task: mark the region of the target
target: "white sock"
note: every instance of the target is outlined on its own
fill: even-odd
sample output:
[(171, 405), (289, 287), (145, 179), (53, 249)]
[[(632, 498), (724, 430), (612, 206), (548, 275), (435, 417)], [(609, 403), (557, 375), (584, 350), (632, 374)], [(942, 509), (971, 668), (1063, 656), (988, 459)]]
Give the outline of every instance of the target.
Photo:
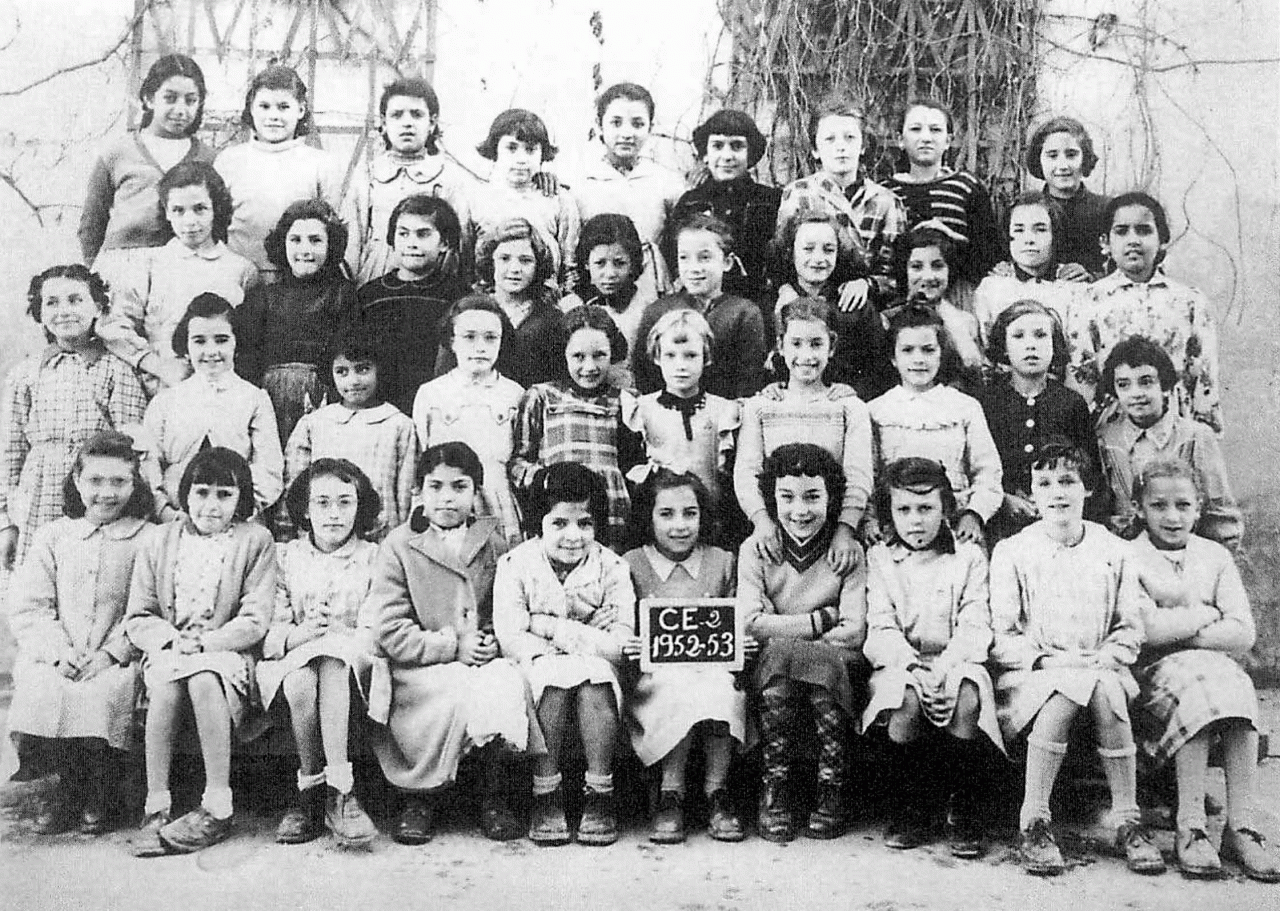
[(149, 815), (160, 812), (167, 812), (171, 810), (171, 794), (169, 790), (148, 792), (144, 806), (144, 815)]
[(215, 819), (225, 819), (231, 817), (233, 813), (232, 790), (228, 787), (221, 788), (207, 787), (202, 798), (202, 805)]
[(586, 772), (584, 776), (584, 782), (585, 788), (599, 794), (611, 794), (613, 791), (613, 778), (612, 774), (598, 774)]
[(306, 774), (299, 770), (297, 774), (297, 785), (299, 792), (307, 790), (324, 784), (326, 780), (326, 770), (321, 770), (320, 772), (312, 774)]
[(350, 762), (327, 765), (323, 774), (324, 774), (329, 785), (342, 794), (349, 794), (353, 789), (354, 785), (353, 768)]
[(562, 775), (558, 772), (548, 776), (542, 776), (534, 775), (532, 791), (534, 796), (539, 796), (553, 793), (562, 785)]

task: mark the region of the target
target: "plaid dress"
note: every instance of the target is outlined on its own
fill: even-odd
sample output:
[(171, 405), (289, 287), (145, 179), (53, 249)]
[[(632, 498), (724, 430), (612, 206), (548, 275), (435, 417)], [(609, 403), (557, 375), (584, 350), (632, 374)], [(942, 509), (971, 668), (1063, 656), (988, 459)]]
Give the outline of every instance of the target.
[[(1161, 649), (1143, 650), (1136, 674), (1141, 693), (1135, 703), (1135, 733), (1145, 752), (1160, 764), (1170, 759), (1188, 742), (1211, 723), (1223, 719), (1239, 719), (1258, 727), (1258, 704), (1253, 683), (1243, 668), (1226, 652), (1202, 648), (1180, 648), (1181, 642)], [(1241, 645), (1252, 640), (1256, 629), (1240, 575), (1227, 549), (1207, 539), (1193, 536), (1183, 551), (1158, 551), (1144, 532), (1132, 545), (1144, 586), (1156, 601), (1158, 611), (1187, 604), (1210, 603), (1223, 614), (1218, 624), (1239, 624)]]
[(594, 396), (585, 399), (564, 382), (534, 384), (523, 394), (516, 412), (514, 432), (514, 452), (508, 469), (514, 489), (527, 492), (538, 468), (561, 462), (578, 462), (598, 474), (604, 480), (609, 502), (608, 527), (601, 536), (601, 542), (610, 547), (621, 538), (629, 516), (630, 502), (619, 460), (619, 440), (622, 416), (621, 392), (609, 386)]
[(83, 352), (67, 352), (51, 345), (42, 352), (23, 361), (9, 374), (4, 402), (3, 484), (0, 488), (0, 528), (12, 524), (20, 527), (18, 562), (23, 559), (35, 530), (63, 515), (63, 483), (82, 444), (95, 433), (141, 422), (147, 399), (138, 378), (128, 364), (97, 344)]

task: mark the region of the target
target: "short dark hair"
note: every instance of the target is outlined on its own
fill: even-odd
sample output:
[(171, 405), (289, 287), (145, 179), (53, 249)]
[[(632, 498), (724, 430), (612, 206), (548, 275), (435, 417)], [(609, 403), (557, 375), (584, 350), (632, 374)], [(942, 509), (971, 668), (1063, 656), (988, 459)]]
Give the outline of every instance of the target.
[(944, 518), (949, 522), (954, 521), (958, 510), (956, 498), (944, 466), (934, 460), (918, 457), (907, 457), (890, 462), (881, 471), (873, 496), (873, 507), (888, 544), (902, 543), (892, 519), (892, 493), (893, 489), (906, 490), (922, 494), (936, 490), (940, 492)]
[(461, 235), (461, 227), (459, 217), (449, 202), (440, 197), (424, 194), (414, 194), (401, 199), (393, 208), (388, 220), (386, 240), (388, 246), (394, 248), (394, 241), (399, 219), (406, 214), (419, 216), (429, 219), (436, 229), (446, 247), (453, 251), (459, 250)]
[(190, 323), (195, 317), (206, 318), (225, 317), (232, 328), (232, 335), (236, 336), (236, 327), (235, 310), (225, 298), (211, 292), (205, 292), (198, 295), (191, 301), (183, 315), (175, 327), (171, 342), (174, 353), (180, 357), (188, 354), (188, 332)]
[(601, 93), (596, 100), (596, 107), (597, 123), (601, 124), (608, 107), (614, 100), (623, 99), (639, 102), (645, 104), (651, 122), (655, 115), (655, 104), (652, 94), (644, 87), (638, 84), (630, 82), (621, 82), (610, 86)]
[(917, 226), (908, 232), (902, 256), (904, 274), (901, 278), (903, 289), (907, 286), (905, 278), (906, 265), (912, 251), (936, 246), (946, 263), (950, 276), (950, 282), (954, 284), (957, 274), (959, 248), (955, 241), (939, 230), (932, 227)]
[(252, 106), (257, 93), (261, 90), (277, 90), (290, 92), (305, 109), (295, 129), (295, 137), (314, 132), (314, 120), (306, 85), (295, 69), (285, 65), (273, 64), (254, 76), (246, 93), (240, 120), (243, 127), (253, 130)]
[(825, 524), (830, 525), (836, 522), (842, 510), (846, 479), (840, 463), (826, 450), (816, 444), (806, 443), (789, 443), (779, 447), (765, 458), (758, 480), (758, 486), (770, 519), (777, 521), (776, 486), (779, 478), (794, 476), (823, 478), (828, 496), (828, 512)]
[(346, 276), (344, 258), (348, 241), (348, 228), (336, 211), (327, 201), (317, 198), (296, 200), (286, 208), (274, 227), (264, 240), (264, 247), (268, 260), (278, 270), (282, 280), (287, 281), (293, 276), (287, 260), (286, 241), (289, 231), (296, 222), (304, 220), (318, 220), (324, 226), (328, 242), (326, 260), (318, 276), (329, 280)]
[(903, 330), (917, 328), (934, 328), (941, 351), (941, 360), (936, 383), (949, 384), (964, 374), (964, 366), (950, 333), (940, 315), (932, 307), (916, 304), (908, 304), (900, 309), (889, 318), (886, 341), (886, 346), (890, 360), (895, 357), (897, 340)]
[(624, 249), (631, 261), (630, 280), (634, 284), (643, 272), (645, 267), (642, 243), (633, 221), (626, 215), (614, 213), (606, 213), (593, 216), (582, 226), (575, 252), (579, 286), (584, 289), (591, 287), (588, 261), (592, 250), (597, 246), (617, 244)]
[(1087, 489), (1091, 491), (1096, 489), (1094, 474), (1094, 460), (1086, 450), (1066, 437), (1053, 436), (1040, 445), (1032, 455), (1030, 470), (1050, 470), (1060, 467), (1067, 467), (1076, 470)]
[(1099, 160), (1095, 152), (1090, 134), (1080, 121), (1068, 116), (1056, 116), (1037, 127), (1030, 137), (1026, 153), (1025, 163), (1028, 173), (1033, 177), (1040, 180), (1045, 180), (1041, 160), (1043, 147), (1048, 138), (1057, 133), (1066, 133), (1072, 136), (1080, 146), (1082, 154), (1082, 173), (1086, 178), (1091, 174)]
[(188, 509), (188, 499), (191, 487), (196, 484), (236, 487), (240, 493), (233, 518), (242, 521), (252, 517), (256, 508), (253, 480), (249, 464), (240, 454), (226, 447), (213, 446), (200, 450), (187, 465), (181, 477), (178, 490), (178, 504), (185, 513)]
[(337, 358), (342, 357), (353, 362), (372, 362), (378, 370), (380, 379), (387, 362), (387, 350), (383, 335), (371, 329), (358, 330), (335, 333), (325, 353), (325, 362), (326, 372), (331, 374), (333, 363)]
[(213, 213), (212, 236), (214, 240), (226, 242), (233, 213), (233, 200), (223, 178), (210, 163), (202, 161), (182, 161), (164, 174), (157, 185), (159, 220), (167, 237), (174, 235), (167, 217), (167, 205), (170, 193), (176, 189), (191, 186), (203, 186), (210, 196)]
[(996, 365), (1008, 365), (1007, 332), (1012, 323), (1025, 315), (1038, 315), (1047, 316), (1051, 323), (1052, 355), (1048, 371), (1053, 375), (1060, 378), (1064, 375), (1069, 356), (1069, 350), (1063, 327), (1057, 315), (1042, 303), (1029, 297), (1015, 301), (1001, 312), (991, 328), (987, 349), (987, 355), (990, 362)]
[(1105, 208), (1103, 222), (1104, 234), (1109, 234), (1115, 217), (1121, 208), (1136, 206), (1146, 207), (1151, 213), (1156, 224), (1158, 238), (1161, 244), (1168, 244), (1172, 238), (1167, 213), (1162, 204), (1151, 195), (1141, 191), (1130, 191), (1112, 198)]
[(546, 283), (555, 273), (554, 255), (546, 241), (526, 218), (515, 217), (502, 222), (492, 230), (482, 234), (476, 250), (475, 269), (477, 277), (483, 286), (492, 287), (494, 280), (494, 266), (493, 257), (498, 247), (504, 243), (528, 240), (535, 258), (536, 266), (530, 288), (536, 298), (538, 288)]
[[(33, 277), (28, 285), (27, 298), (28, 304), (26, 312), (37, 324), (42, 322), (42, 293), (45, 282), (57, 277), (85, 284), (90, 296), (97, 306), (100, 313), (106, 313), (110, 303), (108, 287), (100, 276), (82, 264), (75, 263), (49, 267)], [(46, 341), (52, 341), (52, 335), (45, 331)]]
[(152, 64), (142, 82), (138, 94), (139, 101), (144, 102), (140, 125), (144, 129), (149, 126), (153, 119), (155, 113), (144, 104), (149, 100), (153, 101), (155, 95), (168, 79), (179, 76), (190, 78), (195, 83), (200, 100), (196, 113), (186, 131), (187, 136), (193, 136), (201, 127), (207, 93), (204, 75), (200, 67), (191, 57), (181, 54), (168, 54), (159, 58)]
[(754, 167), (764, 155), (766, 142), (764, 137), (750, 115), (740, 110), (732, 109), (723, 109), (713, 114), (693, 131), (692, 138), (695, 149), (700, 158), (706, 156), (710, 135), (741, 136), (747, 140), (748, 148), (748, 167)]
[(1133, 368), (1148, 366), (1156, 369), (1162, 391), (1170, 392), (1177, 386), (1179, 379), (1178, 374), (1170, 356), (1156, 341), (1143, 336), (1130, 336), (1116, 344), (1109, 353), (1104, 363), (1100, 387), (1100, 394), (1113, 395), (1115, 384), (1115, 371), (1121, 365)]
[(355, 537), (363, 539), (378, 529), (381, 507), (381, 499), (367, 475), (356, 465), (347, 459), (326, 457), (315, 460), (299, 474), (288, 490), (285, 503), (289, 516), (296, 527), (310, 531), (309, 506), (311, 484), (318, 477), (333, 477), (356, 488), (357, 498), (357, 509), (352, 532)]
[[(425, 79), (409, 77), (397, 79), (385, 85), (380, 96), (378, 109), (380, 117), (384, 117), (390, 100), (394, 97), (404, 97), (420, 99), (425, 102), (429, 115), (438, 120), (426, 139), (424, 149), (430, 156), (438, 153), (437, 141), (441, 132), (438, 122), (440, 110), (438, 97), (432, 86)], [(383, 130), (384, 145), (389, 148), (391, 145)]]
[[(586, 329), (599, 331), (605, 334), (610, 346), (610, 362), (614, 364), (621, 363), (627, 356), (628, 344), (624, 336), (605, 307), (598, 305), (582, 305), (575, 308), (565, 315), (561, 325), (561, 352), (565, 351), (571, 338), (576, 332)], [(563, 379), (568, 379), (567, 362), (562, 358), (559, 366)]]
[(585, 503), (595, 525), (597, 539), (608, 531), (609, 507), (608, 495), (603, 478), (578, 462), (560, 462), (539, 469), (534, 476), (528, 494), (529, 508), (525, 518), (526, 532), (532, 536), (540, 536), (543, 518), (559, 503)]
[(504, 136), (511, 136), (528, 145), (537, 145), (541, 147), (543, 161), (548, 162), (554, 160), (558, 148), (551, 143), (546, 125), (539, 116), (527, 110), (514, 108), (500, 113), (491, 124), (486, 138), (476, 147), (479, 154), (490, 161), (496, 161), (498, 144)]
[(484, 483), (484, 468), (479, 456), (468, 444), (458, 441), (449, 441), (427, 447), (421, 456), (415, 474), (416, 486), (420, 488), (426, 477), (437, 467), (442, 465), (457, 469), (470, 478), (478, 492)]
[(708, 541), (714, 522), (711, 495), (705, 484), (696, 474), (687, 471), (678, 473), (662, 466), (650, 472), (634, 494), (632, 509), (632, 523), (642, 541), (652, 542), (654, 538), (653, 513), (659, 493), (666, 490), (689, 489), (693, 491), (700, 513), (698, 539), (701, 544)]
[(154, 498), (152, 490), (141, 474), (139, 457), (133, 446), (133, 439), (127, 434), (113, 430), (99, 432), (88, 438), (78, 451), (72, 466), (63, 482), (63, 513), (70, 518), (82, 518), (87, 511), (75, 482), (84, 467), (86, 459), (96, 457), (118, 459), (131, 465), (133, 488), (120, 516), (151, 520), (154, 513)]
[(504, 356), (509, 350), (514, 338), (514, 329), (505, 312), (495, 299), (487, 294), (473, 292), (454, 302), (450, 307), (441, 323), (441, 335), (442, 345), (447, 348), (452, 342), (456, 321), (462, 314), (469, 312), (484, 312), (496, 316), (500, 322), (502, 338), (499, 347), (498, 362), (502, 364)]

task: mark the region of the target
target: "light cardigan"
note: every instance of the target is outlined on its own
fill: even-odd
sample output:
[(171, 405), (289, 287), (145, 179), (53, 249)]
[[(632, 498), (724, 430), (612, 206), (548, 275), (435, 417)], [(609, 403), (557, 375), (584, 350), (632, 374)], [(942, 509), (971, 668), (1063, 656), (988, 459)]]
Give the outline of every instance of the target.
[(960, 662), (985, 663), (992, 639), (987, 579), (988, 567), (985, 555), (979, 546), (957, 541), (954, 553), (945, 553), (933, 548), (916, 551), (900, 543), (877, 545), (868, 553), (867, 621), (868, 631), (863, 649), (865, 657), (875, 668), (906, 668), (924, 656), (942, 655)]
[[(269, 532), (257, 522), (237, 522), (231, 527), (232, 543), (219, 576), (213, 615), (201, 639), (205, 651), (244, 651), (258, 644), (269, 630), (273, 614), (277, 580), (276, 549)], [(179, 639), (175, 606), (175, 573), (182, 534), (199, 534), (186, 516), (164, 526), (150, 538), (135, 560), (125, 624), (126, 634), (131, 642), (145, 653), (155, 654)]]
[[(621, 660), (621, 646), (634, 632), (636, 598), (627, 561), (598, 543), (590, 544), (586, 557), (560, 582), (546, 555), (540, 537), (522, 543), (500, 559), (494, 587), (494, 627), (503, 655), (527, 662), (539, 656), (562, 654), (600, 657), (614, 664)], [(617, 617), (605, 630), (589, 624), (594, 613), (606, 607), (615, 608)]]
[(342, 175), (335, 157), (305, 143), (305, 136), (280, 143), (262, 143), (255, 139), (225, 148), (213, 163), (233, 196), (233, 213), (228, 232), (228, 245), (236, 252), (252, 261), (265, 276), (275, 274), (276, 268), (266, 257), (264, 241), (288, 206), (299, 199), (321, 198), (337, 210), (340, 205)]
[(980, 404), (973, 398), (946, 385), (937, 385), (922, 393), (914, 393), (899, 385), (869, 403), (868, 408), (872, 422), (876, 472), (882, 471), (888, 463), (908, 456), (923, 457), (942, 463), (961, 509), (973, 511), (985, 524), (1003, 504), (1002, 463)]
[(148, 407), (142, 423), (146, 434), (134, 441), (137, 448), (148, 453), (144, 464), (157, 495), (157, 508), (163, 518), (168, 516), (165, 510), (180, 511), (184, 508), (178, 501), (179, 482), (187, 464), (198, 453), (206, 437), (211, 445), (228, 447), (245, 458), (250, 465), (257, 508), (262, 510), (276, 502), (283, 490), (282, 478), (284, 463), (273, 406), (265, 391), (228, 372), (216, 387), (202, 375), (197, 374), (157, 394)]
[(744, 404), (734, 472), (734, 491), (747, 518), (767, 510), (758, 483), (765, 458), (780, 446), (789, 443), (812, 443), (827, 451), (841, 463), (845, 475), (846, 487), (838, 521), (854, 529), (858, 528), (867, 504), (872, 484), (872, 428), (867, 407), (850, 386), (834, 383), (811, 397), (801, 400), (788, 398), (786, 387), (774, 382)]

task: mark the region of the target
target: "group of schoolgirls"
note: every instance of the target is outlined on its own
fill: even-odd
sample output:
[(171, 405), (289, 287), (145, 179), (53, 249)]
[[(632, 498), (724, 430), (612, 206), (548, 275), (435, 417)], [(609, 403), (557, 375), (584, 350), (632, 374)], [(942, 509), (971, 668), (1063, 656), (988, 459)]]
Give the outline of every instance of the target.
[[(286, 704), (300, 756), (296, 799), (276, 832), (281, 842), (306, 842), (329, 828), (344, 845), (367, 845), (376, 831), (354, 794), (348, 741), (352, 694), (373, 721), (372, 750), (401, 800), (392, 835), (407, 844), (429, 840), (436, 795), (454, 783), (464, 753), (481, 755), (481, 830), (495, 840), (523, 834), (509, 805), (512, 758), (533, 757), (531, 840), (609, 845), (619, 836), (612, 775), (619, 733), (661, 778), (650, 838), (684, 841), (689, 753), (701, 750), (710, 837), (735, 842), (747, 834), (728, 776), (735, 753), (759, 743), (763, 771), (755, 830), (769, 841), (835, 837), (845, 830), (848, 731), (881, 737), (904, 773), (886, 843), (918, 846), (943, 810), (953, 854), (983, 852), (983, 769), (1026, 749), (1021, 851), (1028, 871), (1052, 875), (1065, 866), (1049, 826), (1049, 798), (1078, 713), (1092, 717), (1120, 846), (1140, 873), (1165, 868), (1135, 804), (1136, 744), (1177, 767), (1179, 869), (1212, 877), (1226, 856), (1258, 879), (1280, 879), (1280, 868), (1252, 818), (1257, 699), (1234, 655), (1252, 646), (1254, 625), (1230, 552), (1241, 530), (1220, 457), (1216, 334), (1207, 301), (1160, 270), (1170, 228), (1160, 203), (1140, 192), (1105, 200), (1083, 187), (1096, 158), (1081, 124), (1058, 117), (1034, 134), (1027, 166), (1046, 191), (1020, 198), (1007, 217), (1008, 261), (985, 188), (945, 163), (951, 116), (934, 102), (912, 103), (901, 121), (905, 169), (880, 185), (861, 167), (862, 116), (845, 102), (819, 105), (808, 131), (818, 171), (778, 191), (751, 178), (766, 142), (746, 113), (721, 110), (693, 132), (705, 171), (693, 190), (642, 153), (654, 119), (652, 96), (634, 83), (609, 87), (596, 103), (603, 152), (569, 185), (542, 170), (556, 153), (541, 118), (520, 109), (499, 114), (478, 151), (495, 164), (488, 183), (474, 181), (440, 149), (437, 96), (419, 79), (389, 84), (379, 103), (385, 146), (341, 200), (332, 161), (307, 142), (311, 107), (296, 72), (275, 65), (253, 79), (242, 118), (253, 137), (214, 156), (197, 138), (205, 80), (192, 60), (172, 54), (154, 65), (141, 86), (142, 129), (111, 146), (95, 166), (80, 233), (88, 266), (55, 266), (32, 279), (28, 308), (50, 345), (14, 370), (6, 390), (0, 558), (18, 564), (9, 617), (20, 646), (10, 724), (24, 776), (60, 770), (63, 787), (36, 822), (41, 830), (104, 830), (106, 785), (144, 688), (147, 801), (132, 847), (141, 856), (201, 850), (231, 834), (230, 744), (277, 700)], [(638, 669), (637, 599), (732, 597), (747, 618), (749, 669)], [(177, 816), (168, 786), (174, 742), (189, 705), (207, 781), (198, 807)], [(1228, 785), (1227, 828), (1216, 850), (1204, 824), (1204, 770), (1211, 741), (1221, 740)], [(560, 761), (576, 736), (586, 763), (579, 817), (571, 827)], [(797, 817), (796, 736), (819, 747), (812, 807)]]

